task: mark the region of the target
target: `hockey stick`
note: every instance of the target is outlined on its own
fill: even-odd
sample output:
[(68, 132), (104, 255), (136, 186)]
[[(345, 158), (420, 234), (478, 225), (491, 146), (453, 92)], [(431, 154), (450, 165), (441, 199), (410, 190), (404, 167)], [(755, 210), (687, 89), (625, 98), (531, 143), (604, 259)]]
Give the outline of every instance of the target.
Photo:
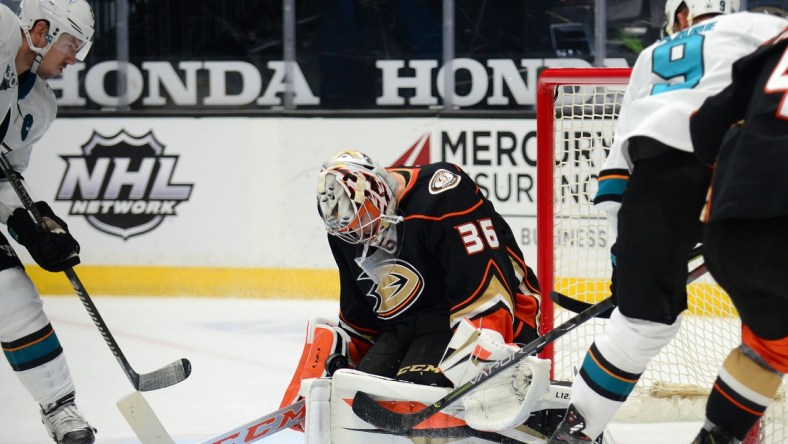
[[(549, 295), (550, 299), (557, 305), (574, 313), (580, 313), (590, 308), (593, 304), (578, 300), (553, 290)], [(704, 262), (688, 272), (686, 284), (688, 285), (698, 279), (708, 271), (707, 265)], [(612, 312), (614, 307), (612, 307), (596, 316), (607, 320)]]
[(497, 361), (473, 379), (458, 387), (447, 395), (421, 410), (413, 413), (399, 413), (386, 409), (365, 392), (358, 391), (354, 398), (352, 408), (357, 416), (376, 427), (394, 433), (405, 433), (470, 392), (508, 368), (516, 364), (523, 359), (540, 351), (543, 347), (559, 338), (595, 316), (613, 306), (612, 298), (607, 298), (563, 323), (544, 335), (531, 342), (503, 360)]
[[(237, 442), (250, 443), (270, 436), (276, 433), (304, 422), (306, 412), (304, 399), (290, 405), (202, 442), (201, 444), (233, 444)], [(140, 392), (134, 392), (117, 402), (118, 408), (142, 444), (174, 444), (174, 440), (169, 434), (150, 405)]]
[[(178, 383), (186, 379), (191, 373), (191, 364), (185, 357), (150, 373), (140, 374), (133, 369), (122, 352), (73, 268), (67, 268), (64, 272), (77, 295), (81, 301), (107, 344), (135, 389), (139, 391), (148, 391), (164, 388)], [(18, 173), (13, 169), (4, 152), (0, 152), (0, 168), (18, 196), (26, 210), (30, 212), (39, 226), (45, 229), (43, 218), (25, 187)], [(10, 152), (11, 148), (3, 142), (2, 146)]]
[(223, 433), (201, 443), (202, 444), (229, 444), (237, 438), (242, 438), (237, 442), (250, 443), (269, 436), (278, 432), (302, 423), (305, 419), (306, 412), (305, 401), (301, 400), (281, 409), (231, 430)]

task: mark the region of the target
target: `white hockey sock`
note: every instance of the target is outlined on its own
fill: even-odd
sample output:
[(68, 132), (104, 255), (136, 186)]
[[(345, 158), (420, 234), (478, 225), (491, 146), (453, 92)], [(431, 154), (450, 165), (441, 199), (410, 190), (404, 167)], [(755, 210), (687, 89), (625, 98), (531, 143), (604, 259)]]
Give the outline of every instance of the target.
[(587, 353), (580, 371), (573, 384), (571, 398), (571, 402), (585, 419), (586, 424), (584, 433), (593, 439), (601, 433), (627, 398), (651, 360), (675, 335), (680, 325), (680, 320), (671, 325), (657, 323), (627, 318), (616, 309), (611, 316), (606, 332), (596, 340)]
[(586, 425), (582, 432), (591, 438), (595, 438), (600, 435), (623, 403), (624, 402), (610, 400), (598, 394), (593, 390), (589, 386), (583, 379), (578, 377), (573, 383), (571, 393), (571, 402), (583, 417)]
[(21, 382), (39, 404), (46, 405), (54, 402), (75, 390), (73, 382), (67, 365), (65, 356), (61, 353), (58, 357), (40, 366), (15, 373)]
[(0, 336), (6, 359), (23, 385), (39, 404), (49, 404), (75, 390), (62, 348), (56, 334), (43, 310), (43, 303), (30, 279), (21, 268), (11, 268), (0, 271), (0, 288), (3, 294), (0, 306)]

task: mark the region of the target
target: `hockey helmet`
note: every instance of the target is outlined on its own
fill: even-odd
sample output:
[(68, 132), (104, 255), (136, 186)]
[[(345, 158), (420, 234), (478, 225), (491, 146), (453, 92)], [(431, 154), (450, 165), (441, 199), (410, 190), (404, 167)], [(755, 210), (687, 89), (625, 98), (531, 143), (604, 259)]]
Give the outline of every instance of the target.
[(691, 26), (695, 18), (707, 14), (728, 14), (738, 12), (740, 5), (740, 0), (666, 0), (665, 13), (663, 22), (664, 32), (670, 35), (674, 34), (673, 27), (674, 29), (676, 13), (680, 10), (682, 5), (686, 5), (688, 9), (688, 21)]
[(401, 220), (394, 215), (396, 208), (395, 192), (397, 185), (393, 177), (383, 168), (378, 166), (366, 155), (359, 151), (340, 151), (323, 164), (318, 180), (317, 195), (318, 210), (329, 234), (339, 237), (345, 241), (352, 244), (361, 243), (374, 245), (379, 235), (392, 224)]
[[(80, 43), (78, 47), (68, 49), (66, 53), (73, 53), (77, 60), (84, 60), (91, 47), (94, 30), (94, 16), (91, 8), (86, 0), (22, 0), (20, 4), (19, 15), (20, 24), (30, 47), (42, 56), (60, 39), (62, 34), (68, 34), (78, 39)], [(43, 48), (38, 48), (33, 45), (28, 32), (38, 20), (46, 20), (49, 25), (48, 33), (46, 37), (47, 45)]]

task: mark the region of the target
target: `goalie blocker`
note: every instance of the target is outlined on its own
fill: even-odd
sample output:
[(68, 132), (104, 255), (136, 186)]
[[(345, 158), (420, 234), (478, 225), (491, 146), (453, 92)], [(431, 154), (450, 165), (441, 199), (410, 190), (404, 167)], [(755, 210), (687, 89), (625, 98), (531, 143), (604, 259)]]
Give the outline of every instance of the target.
[[(549, 362), (530, 356), (466, 396), (463, 401), (433, 416), (406, 434), (399, 435), (381, 431), (358, 417), (352, 410), (353, 399), (357, 391), (367, 392), (389, 409), (404, 413), (418, 411), (447, 395), (453, 389), (405, 382), (348, 369), (328, 369), (327, 358), (332, 357), (332, 362), (343, 362), (336, 356), (345, 356), (351, 365), (359, 357), (347, 358), (350, 341), (346, 333), (334, 324), (322, 319), (313, 319), (309, 325), (305, 347), (297, 370), (283, 400), (283, 406), (303, 398), (306, 408), (304, 423), (294, 429), (305, 432), (305, 443), (411, 443), (413, 438), (439, 438), (447, 442), (464, 441), (471, 438), (476, 442), (518, 442), (543, 443), (561, 420), (569, 403), (569, 386), (549, 382)], [(471, 322), (464, 320), (458, 326), (439, 367), (441, 372), (456, 386), (473, 379), (492, 363), (511, 355), (518, 347), (505, 344), (496, 331), (475, 328)]]

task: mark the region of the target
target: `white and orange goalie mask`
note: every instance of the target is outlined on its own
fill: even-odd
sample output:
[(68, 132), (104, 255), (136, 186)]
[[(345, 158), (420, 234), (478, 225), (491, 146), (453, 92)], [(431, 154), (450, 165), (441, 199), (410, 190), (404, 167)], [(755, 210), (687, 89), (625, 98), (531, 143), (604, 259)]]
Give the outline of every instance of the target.
[(378, 166), (365, 154), (355, 151), (342, 151), (324, 163), (318, 178), (317, 196), (318, 210), (329, 234), (336, 236), (351, 244), (362, 244), (376, 246), (379, 236), (393, 223), (399, 222), (400, 218), (394, 215), (396, 204), (394, 193), (396, 183), (386, 170)]

